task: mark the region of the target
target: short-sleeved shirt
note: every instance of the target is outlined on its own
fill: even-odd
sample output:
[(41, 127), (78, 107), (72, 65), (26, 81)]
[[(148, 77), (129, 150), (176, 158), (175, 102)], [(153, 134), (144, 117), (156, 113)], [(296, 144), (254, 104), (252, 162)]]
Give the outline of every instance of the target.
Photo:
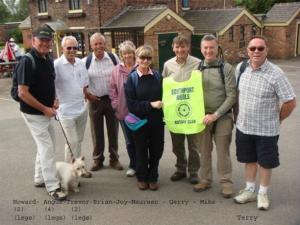
[[(249, 63), (240, 78), (239, 85), (239, 112), (237, 122), (237, 128), (241, 131), (246, 134), (262, 136), (274, 136), (279, 135), (280, 122), (279, 118), (280, 108), (280, 103), (287, 102), (295, 98), (295, 95), (291, 85), (284, 73), (280, 68), (267, 60), (263, 64), (260, 68), (253, 70)], [(236, 71), (236, 76), (238, 75), (241, 64), (238, 64)]]
[[(38, 53), (36, 49), (33, 48), (30, 53), (33, 57), (35, 61), (36, 66), (35, 71), (33, 67), (31, 59), (27, 57), (22, 57), (22, 58), (17, 67), (17, 80), (19, 85), (24, 85), (29, 87), (29, 91), (32, 96), (36, 98), (39, 102), (48, 107), (52, 107), (55, 99), (55, 86), (54, 82), (55, 78), (55, 74), (53, 60), (49, 56), (43, 57)], [(42, 115), (43, 113), (27, 104), (21, 100), (20, 103), (20, 110), (25, 113), (29, 114)]]
[[(90, 66), (88, 70), (89, 82), (89, 89), (90, 93), (94, 95), (99, 97), (107, 95), (109, 95), (109, 86), (112, 73), (113, 70), (115, 66), (113, 62), (109, 56), (107, 52), (104, 52), (104, 55), (102, 59), (98, 59), (95, 55), (96, 54), (92, 53), (92, 58)], [(114, 55), (116, 59), (118, 64), (119, 64), (119, 58), (115, 55)], [(83, 59), (84, 64), (86, 63), (87, 57)]]
[(75, 118), (82, 114), (86, 109), (86, 103), (84, 97), (83, 88), (89, 85), (88, 77), (86, 68), (83, 62), (79, 58), (75, 58), (75, 63), (71, 64), (63, 54), (61, 57), (54, 61), (54, 64), (56, 76), (55, 82), (56, 94), (59, 101), (59, 106), (58, 113), (60, 118), (64, 118), (71, 119)]

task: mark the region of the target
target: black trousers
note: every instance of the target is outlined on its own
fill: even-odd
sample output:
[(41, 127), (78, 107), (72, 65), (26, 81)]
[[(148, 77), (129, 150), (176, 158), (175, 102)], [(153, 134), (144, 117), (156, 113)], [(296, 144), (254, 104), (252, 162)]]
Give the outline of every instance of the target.
[(153, 124), (149, 123), (146, 124), (137, 131), (133, 132), (133, 136), (136, 149), (136, 176), (138, 181), (149, 182), (157, 182), (158, 176), (158, 170), (159, 162), (162, 156), (164, 147), (164, 127), (163, 123), (159, 124)]

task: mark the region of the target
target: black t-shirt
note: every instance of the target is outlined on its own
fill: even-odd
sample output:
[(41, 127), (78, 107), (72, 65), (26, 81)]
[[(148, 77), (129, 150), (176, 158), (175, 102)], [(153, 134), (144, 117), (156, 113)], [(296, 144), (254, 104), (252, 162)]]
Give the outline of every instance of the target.
[[(18, 84), (25, 85), (29, 87), (29, 91), (39, 102), (48, 107), (52, 107), (55, 97), (55, 85), (54, 87), (55, 73), (53, 61), (48, 55), (45, 59), (38, 53), (36, 49), (33, 48), (30, 52), (35, 60), (36, 67), (34, 70), (32, 64), (31, 59), (27, 57), (23, 57), (20, 61), (16, 71), (17, 75)], [(25, 113), (39, 115), (43, 114), (42, 112), (30, 106), (21, 100), (20, 103), (20, 110)]]
[[(162, 100), (162, 78), (159, 74), (160, 80), (157, 79), (156, 75), (144, 75), (140, 77), (136, 74), (138, 77), (138, 82), (136, 87), (130, 75), (125, 85), (125, 92), (126, 96), (127, 104), (129, 111), (137, 116), (142, 119), (148, 119), (150, 123), (155, 124), (162, 124), (162, 120), (163, 116), (162, 109), (156, 109), (151, 107), (150, 102), (155, 101)], [(131, 73), (137, 73), (135, 70)]]

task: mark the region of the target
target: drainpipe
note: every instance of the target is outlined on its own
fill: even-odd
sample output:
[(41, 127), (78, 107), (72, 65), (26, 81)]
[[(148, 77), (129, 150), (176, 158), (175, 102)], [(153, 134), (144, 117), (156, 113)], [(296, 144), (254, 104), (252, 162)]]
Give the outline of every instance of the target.
[(175, 0), (176, 8), (176, 12), (178, 15), (179, 11), (178, 0)]
[(226, 0), (224, 0), (224, 10), (226, 7)]

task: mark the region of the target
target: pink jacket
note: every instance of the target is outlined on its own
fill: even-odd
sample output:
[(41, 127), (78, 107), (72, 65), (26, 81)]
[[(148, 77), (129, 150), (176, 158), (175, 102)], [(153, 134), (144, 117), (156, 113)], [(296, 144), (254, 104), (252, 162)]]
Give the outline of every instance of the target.
[(115, 110), (115, 114), (118, 120), (124, 120), (125, 116), (128, 114), (128, 110), (126, 102), (124, 88), (124, 84), (126, 83), (128, 76), (131, 71), (127, 69), (123, 63), (122, 63), (118, 65), (113, 69), (111, 78), (110, 83), (110, 87), (109, 94), (111, 101), (112, 108)]

